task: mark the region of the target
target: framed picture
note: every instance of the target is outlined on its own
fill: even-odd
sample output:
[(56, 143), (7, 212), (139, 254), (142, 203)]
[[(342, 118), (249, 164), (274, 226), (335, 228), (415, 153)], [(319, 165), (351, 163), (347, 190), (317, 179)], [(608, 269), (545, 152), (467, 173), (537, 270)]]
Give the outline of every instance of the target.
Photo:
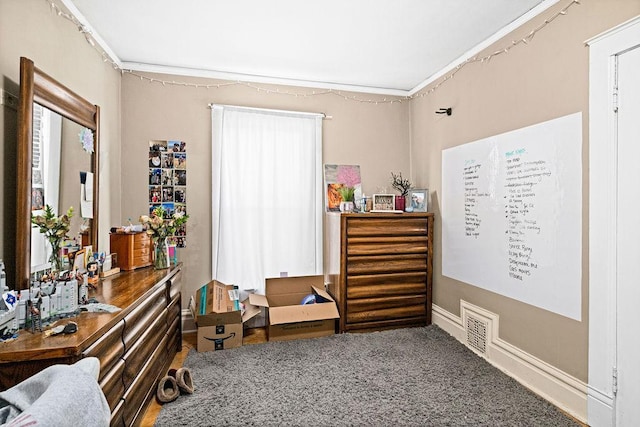
[(73, 270), (83, 271), (85, 268), (85, 251), (83, 248), (82, 250), (78, 250), (74, 255)]
[(340, 203), (344, 201), (341, 189), (352, 188), (354, 197), (352, 200), (360, 200), (362, 196), (360, 169), (360, 165), (345, 165), (325, 164), (324, 169), (326, 209), (327, 212), (340, 212)]
[(428, 201), (429, 193), (428, 189), (410, 189), (408, 195), (409, 202), (409, 206), (413, 209), (414, 212), (428, 212)]
[(395, 209), (395, 196), (392, 194), (374, 194), (372, 201), (372, 212), (389, 211), (393, 212)]

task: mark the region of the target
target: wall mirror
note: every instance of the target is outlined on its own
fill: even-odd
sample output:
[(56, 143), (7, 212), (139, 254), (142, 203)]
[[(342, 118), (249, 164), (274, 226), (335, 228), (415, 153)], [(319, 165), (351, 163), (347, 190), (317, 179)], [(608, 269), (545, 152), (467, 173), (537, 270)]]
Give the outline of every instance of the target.
[(99, 163), (99, 107), (92, 104), (37, 68), (30, 59), (20, 58), (20, 94), (18, 120), (16, 227), (16, 289), (28, 289), (31, 272), (45, 267), (50, 249), (46, 240), (31, 223), (31, 215), (40, 213), (46, 204), (52, 207), (58, 216), (73, 206), (74, 212), (69, 233), (69, 238), (75, 238), (83, 231), (80, 244), (98, 249)]

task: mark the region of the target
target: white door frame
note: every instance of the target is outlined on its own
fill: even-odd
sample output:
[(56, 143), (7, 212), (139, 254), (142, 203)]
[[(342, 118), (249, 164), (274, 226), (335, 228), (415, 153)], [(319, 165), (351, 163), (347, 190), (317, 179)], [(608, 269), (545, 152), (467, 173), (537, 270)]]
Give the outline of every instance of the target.
[(588, 424), (595, 427), (615, 425), (614, 371), (616, 352), (616, 256), (617, 235), (616, 212), (617, 147), (614, 105), (615, 56), (635, 46), (640, 44), (640, 15), (588, 41), (590, 47), (589, 154), (589, 308), (589, 360), (587, 405)]

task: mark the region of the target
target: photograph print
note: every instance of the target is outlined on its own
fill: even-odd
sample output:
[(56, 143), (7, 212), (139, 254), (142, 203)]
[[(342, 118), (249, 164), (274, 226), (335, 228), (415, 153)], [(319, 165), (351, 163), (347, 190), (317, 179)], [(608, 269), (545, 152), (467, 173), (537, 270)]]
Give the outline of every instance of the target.
[(409, 205), (413, 210), (415, 212), (427, 212), (428, 208), (428, 189), (410, 189), (408, 196), (409, 201)]
[(163, 152), (167, 151), (167, 141), (163, 140), (153, 140), (149, 141), (149, 148), (150, 152)]
[(174, 152), (173, 155), (173, 167), (176, 169), (186, 169), (186, 153), (182, 152)]
[(149, 169), (149, 185), (160, 185), (161, 183), (161, 178), (162, 170), (158, 168), (153, 168)]

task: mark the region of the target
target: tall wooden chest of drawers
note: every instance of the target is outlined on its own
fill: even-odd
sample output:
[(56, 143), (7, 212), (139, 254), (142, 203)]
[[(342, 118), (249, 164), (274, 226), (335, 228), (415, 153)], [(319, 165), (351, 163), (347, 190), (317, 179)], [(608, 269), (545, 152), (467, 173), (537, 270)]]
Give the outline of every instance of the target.
[[(370, 213), (365, 214), (336, 214), (328, 218), (328, 256), (339, 247), (339, 275), (328, 274), (329, 291), (336, 300), (340, 311), (339, 332), (377, 330), (413, 326), (422, 326), (431, 324), (433, 235), (434, 213)], [(334, 241), (338, 236), (336, 224), (332, 225), (339, 217), (339, 245)]]

